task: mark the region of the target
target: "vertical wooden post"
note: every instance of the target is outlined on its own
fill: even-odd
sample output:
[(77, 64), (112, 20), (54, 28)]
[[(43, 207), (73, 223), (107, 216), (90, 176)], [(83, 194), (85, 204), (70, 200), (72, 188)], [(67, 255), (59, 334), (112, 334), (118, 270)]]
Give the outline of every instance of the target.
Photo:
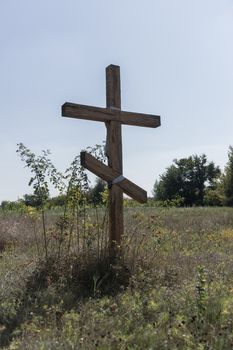
[[(124, 228), (123, 221), (123, 191), (117, 186), (113, 184), (109, 190), (109, 210), (110, 248), (113, 254), (117, 253), (116, 252), (116, 246), (120, 244), (123, 233)], [(114, 121), (110, 121), (106, 123), (107, 132), (107, 136), (106, 151), (108, 159), (108, 165), (118, 172), (118, 173), (122, 174), (123, 170), (122, 161), (122, 142), (121, 123)], [(107, 107), (109, 107), (117, 109), (121, 109), (121, 99), (120, 76), (120, 66), (111, 65), (106, 68), (106, 101)]]

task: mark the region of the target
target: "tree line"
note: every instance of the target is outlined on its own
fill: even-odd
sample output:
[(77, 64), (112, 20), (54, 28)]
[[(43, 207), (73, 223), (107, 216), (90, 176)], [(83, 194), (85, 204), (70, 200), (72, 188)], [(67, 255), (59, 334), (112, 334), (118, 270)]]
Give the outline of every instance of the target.
[[(31, 194), (26, 194), (21, 198), (16, 201), (11, 201), (3, 200), (0, 205), (1, 209), (6, 210), (16, 210), (23, 206), (31, 207), (36, 208), (40, 208), (46, 202), (46, 209), (50, 209), (58, 207), (65, 207), (67, 200), (67, 194), (60, 194), (56, 196), (51, 197), (48, 193), (44, 193), (43, 197), (38, 195), (36, 192)], [(86, 204), (95, 205), (103, 205), (106, 201), (106, 185), (102, 179), (96, 179), (95, 185), (87, 190), (85, 194), (86, 198)]]
[[(149, 204), (155, 205), (170, 206), (233, 206), (233, 147), (230, 146), (228, 152), (228, 162), (222, 172), (219, 166), (215, 165), (213, 161), (209, 162), (205, 154), (199, 155), (192, 155), (186, 158), (176, 159), (173, 162), (165, 171), (155, 183), (153, 189), (153, 198), (150, 198)], [(45, 180), (44, 186), (34, 187), (34, 194), (26, 194), (20, 199), (16, 201), (2, 201), (1, 206), (2, 209), (16, 209), (22, 205), (28, 206), (36, 208), (41, 208), (42, 202), (46, 202), (47, 208), (61, 207), (65, 205), (67, 201), (67, 195), (61, 193), (57, 196), (50, 198), (47, 183)], [(36, 157), (29, 149), (22, 145), (22, 154), (25, 156), (26, 151), (26, 161), (29, 167), (33, 165), (38, 175), (44, 179), (46, 169), (50, 168), (50, 171), (53, 175), (53, 181), (56, 185), (61, 176), (52, 165), (50, 159), (45, 157), (48, 155), (44, 151), (43, 156)], [(107, 189), (106, 183), (100, 179), (96, 179), (95, 185), (91, 187), (86, 186), (85, 193), (85, 197), (88, 203), (92, 205), (101, 205), (106, 203)], [(102, 155), (103, 151), (102, 146), (97, 145), (94, 151)], [(74, 165), (67, 170), (73, 169), (73, 177), (77, 168), (76, 163), (71, 163)], [(133, 200), (126, 200), (125, 204), (129, 206), (135, 204)], [(31, 178), (29, 185), (36, 179)], [(77, 184), (81, 181), (76, 179)]]
[(153, 189), (154, 199), (158, 201), (173, 201), (180, 206), (202, 206), (206, 205), (213, 206), (220, 206), (222, 205), (233, 206), (233, 147), (230, 145), (228, 152), (228, 161), (223, 172), (222, 170), (212, 162), (208, 162), (206, 154), (199, 155), (193, 155), (179, 160), (175, 159), (172, 164), (166, 170), (155, 183)]

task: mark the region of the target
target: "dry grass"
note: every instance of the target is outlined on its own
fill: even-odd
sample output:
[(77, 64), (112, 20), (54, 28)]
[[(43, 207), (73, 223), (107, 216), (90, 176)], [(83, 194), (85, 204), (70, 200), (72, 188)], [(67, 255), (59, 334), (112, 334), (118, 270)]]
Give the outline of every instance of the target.
[[(206, 208), (164, 209), (139, 207), (141, 208), (127, 208), (125, 221), (126, 233), (123, 242), (123, 257), (110, 269), (109, 261), (99, 258), (99, 254), (94, 254), (96, 247), (95, 236), (91, 235), (94, 242), (90, 247), (91, 254), (78, 255), (74, 247), (71, 255), (56, 261), (52, 258), (45, 264), (36, 256), (35, 227), (38, 240), (40, 235), (39, 222), (32, 221), (30, 216), (15, 214), (1, 215), (0, 241), (4, 242), (0, 260), (0, 275), (1, 279), (0, 298), (0, 325), (1, 343), (7, 349), (140, 349), (182, 349), (216, 350), (233, 348), (233, 208)], [(48, 223), (52, 227), (55, 221), (56, 213), (50, 213), (47, 217)]]

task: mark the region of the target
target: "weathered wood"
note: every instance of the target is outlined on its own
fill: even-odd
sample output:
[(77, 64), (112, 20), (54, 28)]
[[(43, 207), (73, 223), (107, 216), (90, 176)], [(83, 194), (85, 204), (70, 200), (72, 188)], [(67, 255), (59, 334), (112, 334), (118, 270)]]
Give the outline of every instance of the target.
[(103, 108), (83, 105), (66, 102), (62, 107), (62, 116), (66, 117), (96, 121), (102, 122), (115, 121), (119, 122), (126, 125), (146, 127), (155, 128), (160, 126), (160, 116), (146, 114), (138, 113), (123, 111), (118, 109), (114, 109), (112, 106), (108, 108)]
[(123, 233), (123, 191), (133, 198), (142, 203), (146, 202), (147, 198), (147, 193), (137, 185), (122, 176), (123, 172), (122, 159), (122, 131), (121, 124), (148, 127), (156, 127), (160, 126), (160, 117), (155, 115), (127, 112), (121, 110), (120, 72), (120, 66), (111, 65), (106, 68), (106, 108), (100, 108), (71, 103), (66, 102), (62, 107), (62, 116), (73, 118), (105, 122), (107, 130), (106, 151), (108, 159), (108, 166), (99, 161), (86, 152), (81, 152), (81, 164), (101, 178), (112, 183), (109, 187), (109, 235), (110, 251), (113, 257), (115, 257), (118, 249), (115, 248), (120, 246)]
[[(110, 184), (121, 175), (120, 173), (108, 166), (98, 160), (89, 153), (83, 151), (81, 154), (81, 165), (96, 175)], [(131, 181), (124, 177), (123, 180), (114, 184), (121, 188), (125, 194), (136, 200), (141, 203), (145, 203), (147, 200), (147, 192), (143, 189), (135, 184)]]
[(121, 92), (120, 71), (120, 67), (116, 65), (109, 65), (106, 69), (106, 106), (120, 109), (121, 107)]
[[(110, 248), (113, 254), (116, 252), (115, 248), (120, 245), (122, 236), (124, 232), (123, 211), (123, 193), (122, 189), (117, 186), (113, 184), (109, 192), (109, 218), (110, 240)], [(108, 164), (112, 169), (118, 173), (123, 174), (122, 155), (122, 144), (121, 123), (114, 121), (109, 121), (106, 123), (107, 133), (106, 151), (108, 159)], [(112, 107), (121, 110), (121, 99), (120, 76), (120, 66), (111, 65), (106, 68), (106, 104), (108, 108)]]

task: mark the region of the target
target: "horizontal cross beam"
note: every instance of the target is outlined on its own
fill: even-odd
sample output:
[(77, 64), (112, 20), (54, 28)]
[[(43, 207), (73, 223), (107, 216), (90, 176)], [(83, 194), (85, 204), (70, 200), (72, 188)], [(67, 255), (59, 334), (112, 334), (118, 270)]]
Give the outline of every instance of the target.
[(121, 176), (121, 174), (109, 166), (106, 165), (101, 162), (88, 153), (83, 151), (81, 154), (81, 165), (99, 177), (108, 182), (113, 182), (117, 177), (120, 181), (114, 183), (122, 189), (124, 193), (141, 203), (145, 203), (147, 200), (147, 192), (129, 180)]
[(123, 124), (136, 126), (147, 127), (155, 128), (160, 126), (160, 116), (155, 115), (151, 115), (139, 113), (129, 112), (123, 111), (119, 109), (113, 108), (105, 108), (95, 107), (77, 104), (66, 102), (62, 107), (62, 116), (66, 117), (96, 121), (104, 122), (115, 121), (119, 122)]

